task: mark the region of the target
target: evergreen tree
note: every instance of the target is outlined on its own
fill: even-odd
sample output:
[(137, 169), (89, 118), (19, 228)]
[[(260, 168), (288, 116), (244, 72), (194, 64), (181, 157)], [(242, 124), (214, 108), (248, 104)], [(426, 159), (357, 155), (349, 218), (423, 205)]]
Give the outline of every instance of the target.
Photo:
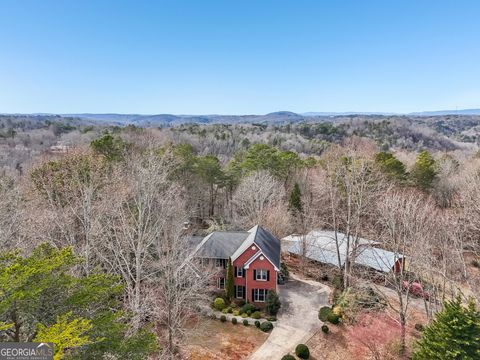
[(425, 191), (430, 189), (436, 176), (436, 170), (435, 161), (428, 151), (424, 150), (425, 151), (420, 152), (417, 157), (415, 165), (411, 173), (412, 180), (416, 186)]
[(406, 176), (406, 170), (405, 165), (392, 154), (387, 152), (380, 152), (375, 155), (375, 163), (383, 173), (393, 180), (400, 181), (405, 180)]
[(429, 326), (425, 328), (421, 339), (418, 343), (413, 358), (415, 360), (469, 360), (480, 359), (480, 313), (476, 308), (474, 301), (471, 299), (466, 307), (461, 304), (461, 298), (457, 297), (455, 300), (446, 303), (444, 309), (436, 315), (436, 317)]
[(230, 257), (228, 264), (227, 270), (227, 274), (225, 286), (226, 297), (231, 301), (234, 297), (235, 296), (234, 289), (234, 279), (233, 268), (231, 259)]
[(289, 198), (289, 209), (293, 214), (295, 216), (301, 214), (303, 210), (302, 204), (300, 187), (299, 187), (298, 183), (295, 183)]
[(269, 290), (267, 294), (266, 303), (266, 308), (267, 312), (271, 315), (276, 315), (281, 307), (281, 303), (278, 295), (275, 291), (271, 290)]

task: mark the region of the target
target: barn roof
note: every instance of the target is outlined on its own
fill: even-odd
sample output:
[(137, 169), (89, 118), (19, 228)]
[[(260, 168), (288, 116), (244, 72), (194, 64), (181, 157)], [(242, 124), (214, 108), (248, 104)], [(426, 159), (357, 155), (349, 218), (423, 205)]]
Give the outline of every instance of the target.
[[(306, 257), (319, 262), (329, 264), (338, 267), (339, 263), (336, 247), (334, 231), (324, 231), (314, 230), (304, 236), (302, 235), (291, 235), (282, 239), (282, 250), (295, 254), (304, 254)], [(403, 255), (394, 253), (386, 250), (374, 247), (381, 243), (360, 237), (358, 250), (355, 262), (356, 264), (372, 268), (379, 271), (386, 272), (390, 271), (397, 260), (403, 258)], [(347, 246), (346, 236), (342, 233), (336, 233), (339, 245), (341, 267), (345, 262), (346, 244)], [(306, 244), (305, 251), (302, 248), (304, 243)]]

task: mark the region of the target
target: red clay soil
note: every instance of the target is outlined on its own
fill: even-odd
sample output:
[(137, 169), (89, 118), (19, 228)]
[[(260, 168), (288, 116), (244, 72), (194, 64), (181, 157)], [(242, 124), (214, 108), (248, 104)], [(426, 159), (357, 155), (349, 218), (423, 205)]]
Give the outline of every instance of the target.
[(227, 359), (236, 360), (247, 359), (267, 338), (268, 334), (262, 332), (254, 326), (245, 326), (240, 323), (236, 325), (229, 323), (222, 323), (217, 320), (203, 319), (196, 329), (187, 334), (187, 344), (182, 358), (190, 360), (223, 360)]

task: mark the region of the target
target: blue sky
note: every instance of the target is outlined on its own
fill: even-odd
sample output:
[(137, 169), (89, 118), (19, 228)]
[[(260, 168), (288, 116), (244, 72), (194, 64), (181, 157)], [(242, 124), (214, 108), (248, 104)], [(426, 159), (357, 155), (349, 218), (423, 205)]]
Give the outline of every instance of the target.
[(185, 1), (29, 0), (0, 0), (0, 112), (41, 112), (68, 113), (89, 112), (203, 114), (261, 114), (279, 110), (302, 111), (366, 111), (397, 112), (480, 107), (480, 2), (464, 0), (438, 1), (422, 0), (343, 1), (261, 0)]

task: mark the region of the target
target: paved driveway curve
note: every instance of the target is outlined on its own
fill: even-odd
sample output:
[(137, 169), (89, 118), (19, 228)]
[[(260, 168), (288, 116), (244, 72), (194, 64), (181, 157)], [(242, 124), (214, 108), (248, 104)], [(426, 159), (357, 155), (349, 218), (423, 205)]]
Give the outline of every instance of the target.
[(279, 287), (279, 294), (282, 304), (282, 308), (278, 315), (278, 320), (276, 325), (264, 344), (251, 355), (250, 360), (280, 360), (283, 356), (289, 352), (293, 352), (297, 344), (306, 342), (311, 336), (319, 330), (322, 324), (318, 318), (318, 310), (321, 306), (328, 305), (328, 297), (330, 290), (327, 286), (313, 281), (301, 279), (295, 275), (291, 275), (290, 280), (284, 285)]

